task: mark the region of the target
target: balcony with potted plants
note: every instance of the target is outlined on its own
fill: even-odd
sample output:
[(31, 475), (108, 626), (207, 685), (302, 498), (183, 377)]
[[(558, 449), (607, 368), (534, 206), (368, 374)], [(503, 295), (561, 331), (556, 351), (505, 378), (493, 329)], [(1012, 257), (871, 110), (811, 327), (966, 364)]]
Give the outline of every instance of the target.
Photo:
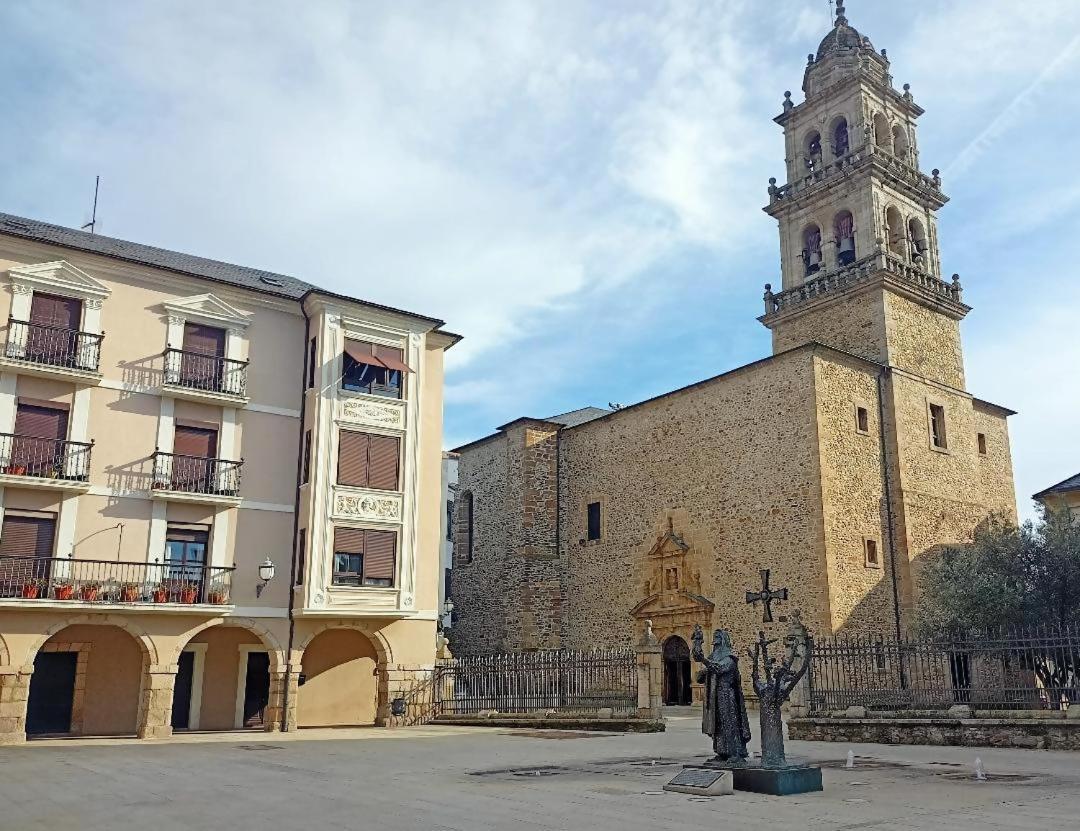
[(7, 433), (0, 433), (0, 485), (70, 491), (87, 491), (90, 487), (89, 477), (91, 454), (94, 442), (82, 442)]
[(43, 608), (90, 606), (104, 610), (157, 609), (164, 611), (219, 614), (231, 609), (231, 595), (234, 567), (213, 567), (189, 561), (156, 560), (150, 563), (0, 555), (0, 606)]
[(151, 497), (175, 501), (227, 505), (238, 505), (241, 500), (239, 493), (243, 460), (231, 460), (171, 453), (155, 450), (153, 457), (153, 476), (151, 488)]
[(100, 383), (102, 376), (99, 366), (103, 335), (12, 318), (8, 324), (6, 344), (0, 358), (0, 365), (14, 369), (21, 373), (91, 384)]

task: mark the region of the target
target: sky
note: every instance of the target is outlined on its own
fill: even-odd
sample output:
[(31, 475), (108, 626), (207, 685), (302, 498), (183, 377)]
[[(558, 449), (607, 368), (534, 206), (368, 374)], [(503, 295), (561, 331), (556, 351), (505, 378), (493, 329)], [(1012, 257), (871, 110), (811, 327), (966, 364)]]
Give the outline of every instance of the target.
[[(99, 233), (294, 275), (333, 290), (441, 318), (466, 339), (448, 353), (445, 447), (478, 438), (518, 416), (545, 417), (586, 405), (630, 404), (769, 355), (769, 333), (757, 321), (764, 282), (780, 283), (776, 223), (762, 212), (768, 177), (784, 178), (782, 132), (774, 122), (786, 89), (799, 93), (805, 61), (832, 24), (826, 0), (508, 0), (357, 2), (26, 0), (1, 6), (0, 210), (73, 227), (88, 220), (95, 174), (102, 176)], [(897, 85), (907, 82), (925, 112), (918, 131), (922, 166), (941, 168), (950, 203), (940, 214), (944, 273), (960, 272), (972, 312), (962, 325), (969, 388), (976, 396), (1020, 411), (1010, 422), (1020, 512), (1030, 516), (1030, 494), (1080, 471), (1080, 292), (1075, 241), (1080, 237), (1080, 179), (1073, 170), (1080, 148), (1080, 4), (1072, 0), (924, 0), (919, 4), (849, 0), (849, 21), (888, 53)]]

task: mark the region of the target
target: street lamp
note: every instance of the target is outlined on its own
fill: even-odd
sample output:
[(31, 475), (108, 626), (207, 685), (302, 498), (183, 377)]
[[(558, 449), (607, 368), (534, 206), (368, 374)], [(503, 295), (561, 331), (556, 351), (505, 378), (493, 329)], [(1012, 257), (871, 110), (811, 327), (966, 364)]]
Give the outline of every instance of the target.
[(269, 581), (274, 578), (276, 569), (275, 564), (268, 556), (263, 563), (259, 566), (258, 571), (259, 577), (263, 582), (256, 586), (256, 596), (260, 597), (263, 590)]

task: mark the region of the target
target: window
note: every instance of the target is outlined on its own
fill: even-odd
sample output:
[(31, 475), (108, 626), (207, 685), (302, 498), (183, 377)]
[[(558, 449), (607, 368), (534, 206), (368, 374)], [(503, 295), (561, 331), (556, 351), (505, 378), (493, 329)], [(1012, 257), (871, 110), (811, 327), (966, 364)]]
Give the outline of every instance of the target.
[(310, 389), (315, 386), (316, 378), (317, 346), (317, 339), (313, 337), (309, 342), (307, 361), (306, 388)]
[(371, 530), (337, 527), (334, 531), (334, 549), (333, 584), (345, 586), (393, 587), (394, 577), (396, 561), (396, 533), (392, 531)]
[(8, 451), (10, 455), (5, 472), (16, 475), (45, 476), (59, 476), (63, 473), (70, 454), (66, 444), (69, 414), (65, 405), (44, 401), (40, 402), (22, 399), (17, 403), (13, 437)]
[(25, 357), (33, 362), (67, 366), (74, 366), (80, 350), (79, 332), (82, 314), (82, 301), (75, 299), (45, 294), (34, 291), (31, 298), (29, 325), (26, 329)]
[(295, 575), (295, 585), (302, 586), (304, 582), (305, 571), (306, 539), (306, 527), (299, 530), (297, 545), (297, 549), (295, 553), (296, 562)]
[(399, 472), (400, 438), (345, 430), (339, 432), (338, 483), (342, 485), (384, 490), (399, 490)]
[(856, 408), (856, 431), (863, 434), (869, 434), (868, 410), (864, 407), (858, 405)]
[[(0, 533), (0, 555), (7, 557), (22, 557), (43, 559), (47, 560), (53, 557), (53, 551), (57, 514), (33, 512), (16, 513), (9, 509), (5, 512)], [(49, 569), (49, 562), (34, 563), (34, 577), (47, 578)]]
[(446, 540), (452, 542), (454, 537), (453, 536), (454, 504), (452, 500), (447, 500), (446, 505)]
[(985, 433), (977, 433), (977, 439), (978, 453), (981, 455), (987, 455), (987, 439)]
[(592, 502), (587, 505), (587, 541), (594, 541), (599, 540), (601, 536), (601, 502)]
[(165, 572), (169, 580), (197, 587), (201, 592), (206, 564), (210, 533), (210, 526), (201, 524), (168, 523), (166, 531)]
[(412, 370), (403, 362), (403, 349), (346, 339), (343, 360), (342, 388), (345, 390), (393, 398), (401, 398), (404, 385), (404, 375)]
[(459, 558), (468, 563), (473, 562), (474, 550), (474, 500), (472, 492), (466, 491), (460, 495), (461, 525), (464, 529), (464, 538), (459, 546)]
[(872, 539), (866, 539), (864, 544), (865, 550), (865, 566), (868, 568), (880, 568), (880, 562), (877, 541)]
[(309, 428), (304, 435), (301, 484), (302, 485), (309, 483), (310, 479), (311, 456), (312, 450), (312, 432)]
[(185, 322), (184, 327), (179, 381), (183, 386), (203, 390), (220, 392), (224, 390), (225, 371), (226, 331), (220, 328)]
[(929, 408), (930, 412), (930, 423), (931, 439), (933, 447), (943, 450), (947, 448), (947, 441), (945, 417), (945, 411), (942, 405), (934, 404), (930, 404)]

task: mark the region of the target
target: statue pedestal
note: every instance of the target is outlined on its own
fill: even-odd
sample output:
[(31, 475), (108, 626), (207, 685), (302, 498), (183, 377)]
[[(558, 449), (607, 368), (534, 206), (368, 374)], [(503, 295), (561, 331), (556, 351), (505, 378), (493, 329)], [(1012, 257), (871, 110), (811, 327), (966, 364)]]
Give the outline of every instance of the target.
[(784, 796), (823, 791), (821, 768), (805, 765), (791, 765), (783, 768), (771, 769), (758, 766), (728, 767), (721, 763), (705, 762), (704, 766), (716, 769), (731, 770), (733, 777), (733, 785), (735, 790), (771, 795)]

